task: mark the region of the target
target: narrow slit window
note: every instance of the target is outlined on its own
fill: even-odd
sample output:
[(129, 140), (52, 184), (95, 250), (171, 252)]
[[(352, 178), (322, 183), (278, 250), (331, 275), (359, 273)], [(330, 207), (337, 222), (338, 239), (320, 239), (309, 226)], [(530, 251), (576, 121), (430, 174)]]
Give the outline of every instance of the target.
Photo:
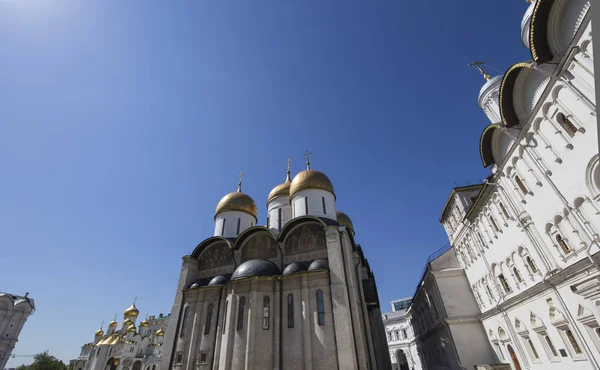
[(222, 224), (221, 236), (222, 235), (226, 234), (225, 233), (225, 227), (226, 219), (223, 219)]
[(270, 228), (270, 217), (271, 216), (267, 215), (267, 228)]
[(237, 330), (239, 330), (243, 329), (244, 325), (244, 321), (245, 305), (246, 301), (244, 296), (242, 296), (239, 301), (238, 311)]
[(262, 329), (264, 330), (268, 330), (269, 328), (269, 319), (270, 311), (269, 313), (270, 307), (270, 300), (268, 296), (265, 296), (263, 300), (263, 316)]
[(500, 231), (498, 226), (495, 221), (493, 217), (490, 214), (489, 219), (489, 220), (495, 232), (499, 232)]
[(288, 328), (293, 328), (294, 326), (294, 299), (292, 294), (289, 294), (288, 297)]
[(565, 334), (571, 345), (575, 354), (582, 354), (582, 351), (571, 330), (567, 330), (566, 329)]
[(537, 273), (537, 271), (538, 271), (536, 266), (532, 259), (528, 256), (526, 257), (526, 261), (532, 272), (533, 273)]
[(204, 331), (204, 335), (208, 335), (210, 332), (212, 318), (213, 310), (213, 304), (209, 304), (208, 308), (207, 309), (207, 313)]
[(526, 195), (528, 194), (528, 190), (526, 186), (525, 186), (523, 182), (517, 174), (514, 178), (515, 180), (515, 181), (523, 194)]
[(558, 113), (557, 116), (557, 121), (562, 128), (569, 136), (569, 137), (573, 137), (576, 133), (577, 129), (573, 123), (562, 113)]
[(308, 197), (306, 197), (304, 198), (305, 202), (305, 214), (309, 215), (309, 206)]
[(558, 357), (558, 354), (551, 340), (548, 336), (549, 335), (544, 335), (544, 338), (547, 344), (549, 349), (554, 357)]
[(532, 341), (528, 337), (527, 342), (531, 350), (532, 354), (535, 359), (539, 359), (539, 356), (535, 347)]
[(278, 211), (278, 230), (281, 230), (282, 226), (282, 208), (279, 208)]
[(516, 279), (519, 283), (523, 282), (523, 280), (517, 268), (515, 267), (513, 267), (513, 272)]
[(318, 290), (316, 293), (317, 302), (318, 322), (319, 325), (324, 325), (325, 323), (325, 314), (324, 309), (323, 294), (321, 290)]
[(507, 219), (511, 218), (510, 217), (508, 213), (506, 208), (505, 207), (502, 202), (499, 202), (499, 206), (501, 210)]
[(227, 308), (228, 310), (228, 301), (225, 301), (224, 315), (223, 318), (223, 334), (225, 334), (226, 330)]
[(561, 235), (557, 233), (555, 237), (556, 240), (562, 251), (566, 254), (570, 252), (571, 251), (568, 245)]
[(187, 306), (184, 311), (184, 314), (181, 328), (180, 337), (182, 338), (185, 336), (187, 323), (189, 315), (189, 306)]
[(326, 198), (322, 197), (322, 202), (323, 214), (327, 214), (325, 199)]
[(241, 220), (239, 217), (237, 220), (237, 230), (236, 234), (239, 235), (240, 231), (240, 228)]
[(499, 280), (503, 288), (506, 293), (510, 293), (511, 291), (511, 289), (509, 285), (503, 274), (499, 274), (498, 277)]

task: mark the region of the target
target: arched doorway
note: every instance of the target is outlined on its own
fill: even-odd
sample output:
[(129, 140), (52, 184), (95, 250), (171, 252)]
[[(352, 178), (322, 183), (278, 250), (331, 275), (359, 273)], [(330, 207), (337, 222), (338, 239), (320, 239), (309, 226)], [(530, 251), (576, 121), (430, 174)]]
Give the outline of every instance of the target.
[(405, 354), (403, 350), (399, 348), (396, 352), (396, 359), (398, 367), (398, 370), (409, 370), (409, 367), (407, 359)]
[(111, 357), (108, 361), (107, 360), (106, 366), (108, 366), (108, 370), (115, 370), (117, 369), (117, 365), (115, 359)]
[(132, 369), (133, 370), (140, 370), (142, 365), (141, 361), (136, 361), (133, 366)]
[(511, 345), (507, 345), (507, 349), (511, 358), (515, 370), (521, 370), (521, 367), (515, 352)]

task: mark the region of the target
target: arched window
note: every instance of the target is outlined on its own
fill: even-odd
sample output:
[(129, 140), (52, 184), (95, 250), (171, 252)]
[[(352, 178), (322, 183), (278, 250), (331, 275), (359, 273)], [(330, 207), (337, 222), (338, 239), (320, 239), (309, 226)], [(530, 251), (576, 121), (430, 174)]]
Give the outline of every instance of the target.
[(577, 131), (577, 129), (569, 119), (562, 113), (558, 113), (557, 116), (557, 121), (558, 123), (561, 127), (569, 136), (569, 137), (573, 137)]
[(225, 333), (226, 329), (227, 310), (228, 308), (228, 302), (226, 299), (225, 304), (223, 320), (223, 334)]
[(535, 359), (539, 359), (539, 356), (535, 347), (533, 343), (530, 338), (527, 338), (527, 342), (531, 350), (531, 352), (533, 356)]
[(184, 311), (184, 314), (181, 327), (180, 336), (182, 338), (185, 336), (186, 328), (189, 315), (189, 306), (187, 306)]
[(493, 217), (491, 215), (489, 216), (488, 217), (490, 222), (495, 232), (499, 232), (500, 231)]
[(244, 321), (245, 305), (246, 301), (244, 296), (242, 296), (239, 300), (237, 323), (237, 330), (239, 330), (243, 329), (244, 325)]
[(567, 254), (568, 253), (571, 251), (567, 243), (566, 242), (558, 232), (555, 237), (556, 240), (561, 249), (562, 249), (563, 253)]
[(513, 273), (516, 279), (519, 283), (523, 282), (523, 280), (517, 268), (515, 267), (513, 267)]
[(263, 316), (262, 329), (264, 330), (268, 330), (269, 328), (269, 319), (270, 311), (269, 313), (270, 307), (270, 300), (268, 296), (265, 296), (263, 300)]
[(558, 354), (551, 340), (547, 334), (546, 334), (543, 336), (553, 357), (558, 357)]
[(528, 265), (531, 270), (532, 273), (537, 273), (537, 271), (538, 271), (536, 266), (532, 259), (531, 260), (530, 256), (527, 256), (526, 259), (526, 261)]
[(294, 326), (294, 301), (293, 296), (294, 295), (290, 294), (288, 296), (288, 328), (293, 328)]
[(528, 190), (524, 184), (523, 182), (518, 175), (515, 175), (514, 179), (523, 194), (526, 195), (528, 194)]
[(316, 291), (317, 304), (318, 322), (319, 325), (324, 325), (325, 323), (325, 314), (324, 309), (323, 294), (321, 290)]
[(211, 324), (212, 318), (213, 308), (213, 304), (209, 304), (208, 308), (207, 309), (207, 313), (204, 331), (204, 335), (206, 335), (210, 333)]
[(502, 202), (499, 202), (499, 207), (507, 219), (511, 218), (510, 217), (505, 207)]
[(582, 354), (582, 351), (571, 330), (567, 330), (566, 329), (565, 334), (571, 345), (575, 354)]
[(506, 293), (510, 293), (511, 291), (511, 289), (507, 281), (502, 273), (501, 272), (498, 276), (498, 278), (503, 288)]

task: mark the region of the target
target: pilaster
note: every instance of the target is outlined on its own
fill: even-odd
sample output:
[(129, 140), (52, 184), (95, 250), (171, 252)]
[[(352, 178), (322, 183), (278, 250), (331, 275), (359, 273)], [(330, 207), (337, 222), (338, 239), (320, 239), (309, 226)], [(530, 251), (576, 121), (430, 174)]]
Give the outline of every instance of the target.
[(350, 306), (345, 267), (345, 258), (342, 250), (342, 246), (338, 229), (332, 226), (326, 228), (326, 238), (331, 286), (331, 297), (333, 305), (333, 315), (335, 327), (335, 333), (339, 363), (339, 369), (352, 370), (358, 369), (357, 353), (355, 345), (352, 321), (350, 310)]

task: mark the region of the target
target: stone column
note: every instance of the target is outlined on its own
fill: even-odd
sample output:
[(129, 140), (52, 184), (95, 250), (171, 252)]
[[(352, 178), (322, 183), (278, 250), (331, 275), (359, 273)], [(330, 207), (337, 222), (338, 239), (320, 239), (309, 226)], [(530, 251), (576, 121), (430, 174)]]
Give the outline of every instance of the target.
[(194, 370), (196, 361), (198, 361), (198, 349), (202, 340), (203, 331), (202, 330), (202, 317), (204, 298), (204, 290), (199, 290), (191, 294), (190, 307), (194, 306), (192, 303), (195, 297), (196, 303), (194, 309), (193, 321), (191, 327), (189, 345), (185, 370)]

